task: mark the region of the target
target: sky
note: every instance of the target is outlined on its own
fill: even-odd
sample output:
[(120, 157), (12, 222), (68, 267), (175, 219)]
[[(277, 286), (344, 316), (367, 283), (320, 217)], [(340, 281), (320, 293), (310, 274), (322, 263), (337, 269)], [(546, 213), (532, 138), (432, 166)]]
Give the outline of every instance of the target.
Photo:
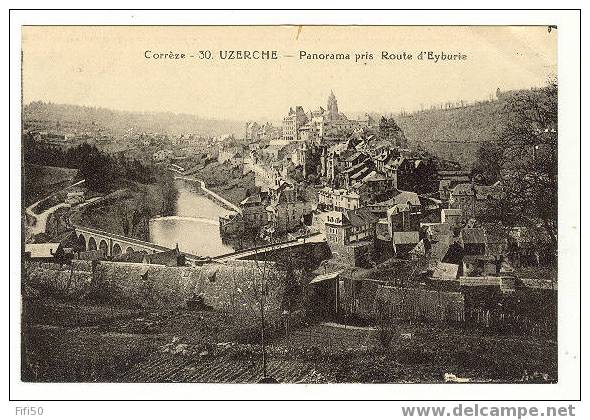
[[(38, 100), (132, 111), (188, 113), (207, 118), (243, 120), (281, 120), (291, 106), (300, 105), (307, 110), (325, 106), (330, 90), (335, 92), (341, 113), (396, 113), (402, 110), (410, 111), (449, 101), (486, 99), (498, 89), (505, 90), (543, 86), (550, 76), (557, 74), (557, 30), (548, 31), (546, 27), (485, 26), (479, 27), (401, 26), (191, 26), (148, 27), (37, 26), (22, 28), (23, 71), (23, 99), (25, 103)], [(223, 50), (277, 50), (278, 60), (221, 60), (218, 53)], [(199, 51), (211, 50), (212, 60), (145, 59), (146, 50), (165, 53), (170, 52), (197, 55)], [(299, 60), (299, 51), (314, 53), (350, 53), (351, 60)], [(443, 61), (417, 60), (420, 51), (467, 55), (465, 60)], [(413, 60), (381, 60), (381, 52), (413, 54)], [(354, 61), (357, 54), (372, 53), (374, 59)]]

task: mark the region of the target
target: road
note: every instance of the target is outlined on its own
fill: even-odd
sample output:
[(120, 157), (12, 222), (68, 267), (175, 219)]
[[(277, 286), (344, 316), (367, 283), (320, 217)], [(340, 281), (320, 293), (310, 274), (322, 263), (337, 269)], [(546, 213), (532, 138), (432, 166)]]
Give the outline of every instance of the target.
[(58, 209), (62, 207), (71, 206), (66, 203), (61, 203), (49, 208), (38, 214), (33, 212), (33, 209), (41, 202), (68, 189), (81, 184), (86, 181), (83, 179), (45, 197), (29, 206), (25, 210), (26, 214), (33, 220), (28, 226), (28, 235), (33, 236), (40, 233), (44, 233), (46, 229), (47, 220), (50, 215)]

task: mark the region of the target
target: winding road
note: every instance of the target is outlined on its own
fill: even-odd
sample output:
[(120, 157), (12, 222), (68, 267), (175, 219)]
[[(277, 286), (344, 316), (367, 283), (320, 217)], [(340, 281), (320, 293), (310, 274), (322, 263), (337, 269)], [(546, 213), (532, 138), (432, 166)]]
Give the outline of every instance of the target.
[(47, 220), (50, 215), (58, 209), (62, 207), (68, 207), (71, 205), (63, 202), (49, 208), (38, 214), (32, 210), (43, 201), (68, 189), (81, 184), (86, 181), (83, 179), (51, 194), (25, 208), (25, 212), (33, 221), (27, 225), (29, 235), (33, 236), (41, 233), (45, 233), (46, 229)]

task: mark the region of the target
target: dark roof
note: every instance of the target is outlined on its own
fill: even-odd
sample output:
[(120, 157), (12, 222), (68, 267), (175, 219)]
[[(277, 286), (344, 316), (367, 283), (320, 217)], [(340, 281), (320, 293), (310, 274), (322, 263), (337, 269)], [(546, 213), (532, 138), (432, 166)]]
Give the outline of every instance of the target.
[(458, 242), (454, 242), (448, 245), (447, 250), (442, 259), (442, 262), (448, 263), (459, 264), (462, 262), (464, 255), (464, 250), (462, 246)]
[(139, 263), (143, 262), (144, 257), (147, 255), (146, 252), (140, 251), (134, 251), (114, 256), (113, 259), (115, 261), (126, 262)]
[(450, 246), (451, 245), (450, 238), (446, 237), (441, 240), (431, 243), (430, 256), (430, 260), (436, 262), (442, 262), (445, 257), (446, 256)]
[(179, 250), (176, 248), (171, 250), (150, 254), (144, 256), (144, 260), (151, 264), (156, 264), (174, 266), (179, 264), (179, 259), (182, 255)]
[(371, 168), (367, 166), (366, 166), (362, 168), (357, 172), (351, 175), (350, 176), (351, 179), (354, 180), (361, 178), (365, 176), (366, 176), (368, 171), (371, 171)]
[(359, 209), (348, 211), (347, 215), (346, 215), (349, 221), (352, 226), (363, 226), (368, 224), (377, 223), (379, 219), (369, 210), (365, 208), (359, 208)]
[(485, 230), (480, 228), (464, 228), (461, 232), (461, 237), (464, 244), (468, 243), (471, 244), (486, 244), (486, 239)]
[(364, 170), (368, 165), (368, 163), (365, 159), (364, 161), (360, 162), (353, 166), (344, 170), (343, 173), (355, 173), (360, 170)]

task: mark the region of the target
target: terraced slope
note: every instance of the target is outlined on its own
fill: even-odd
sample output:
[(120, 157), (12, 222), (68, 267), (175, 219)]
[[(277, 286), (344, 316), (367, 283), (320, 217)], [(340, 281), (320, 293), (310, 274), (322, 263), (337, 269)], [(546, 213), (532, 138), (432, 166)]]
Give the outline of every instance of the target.
[[(121, 382), (189, 382), (212, 383), (255, 383), (263, 377), (262, 360), (237, 359), (231, 355), (226, 355), (214, 357), (184, 356), (185, 355), (158, 353), (151, 356), (146, 361), (136, 365), (121, 378)], [(304, 361), (272, 359), (268, 361), (268, 375), (283, 383), (323, 383), (328, 382), (327, 378), (317, 372), (313, 363)]]

